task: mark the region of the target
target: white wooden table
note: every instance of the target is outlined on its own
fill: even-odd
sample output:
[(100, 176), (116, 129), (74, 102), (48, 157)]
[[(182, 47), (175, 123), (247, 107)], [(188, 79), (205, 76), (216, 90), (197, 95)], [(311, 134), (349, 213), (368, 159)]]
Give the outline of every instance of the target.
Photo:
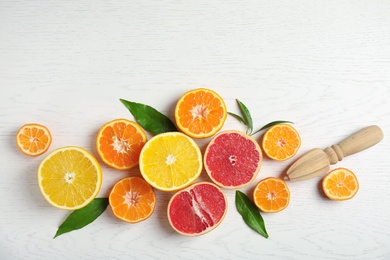
[[(2, 0), (0, 4), (0, 243), (0, 259), (277, 259), (390, 259), (390, 141), (390, 1), (89, 1), (36, 1)], [(37, 168), (44, 155), (33, 159), (20, 153), (15, 144), (15, 133), (21, 125), (30, 122), (41, 123), (50, 128), (54, 139), (49, 151), (62, 146), (75, 145), (86, 148), (96, 156), (95, 137), (101, 125), (110, 120), (122, 117), (134, 119), (118, 99), (122, 98), (150, 105), (172, 118), (175, 103), (184, 92), (197, 87), (214, 88), (225, 100), (229, 111), (237, 112), (236, 97), (244, 102), (252, 112), (255, 128), (259, 128), (269, 122), (280, 119), (293, 121), (302, 138), (302, 144), (296, 158), (285, 162), (276, 162), (265, 158), (256, 182), (268, 176), (278, 176), (300, 155), (312, 148), (325, 148), (367, 125), (376, 124), (382, 128), (385, 137), (381, 143), (361, 153), (350, 156), (331, 168), (346, 167), (355, 172), (360, 182), (360, 190), (352, 200), (341, 202), (329, 201), (321, 192), (320, 177), (303, 182), (288, 183), (291, 193), (291, 202), (287, 209), (279, 213), (263, 215), (270, 238), (266, 240), (245, 225), (234, 204), (234, 190), (224, 190), (229, 201), (229, 209), (225, 219), (218, 228), (203, 236), (190, 238), (175, 233), (169, 225), (166, 215), (166, 206), (172, 193), (157, 192), (157, 208), (147, 221), (133, 225), (122, 222), (114, 217), (109, 207), (97, 220), (85, 228), (52, 239), (58, 227), (69, 213), (52, 207), (43, 198), (37, 185)], [(121, 173), (102, 164), (104, 177), (99, 197), (106, 197), (114, 183), (125, 176), (139, 174), (137, 169)], [(232, 117), (228, 117), (223, 129), (244, 130), (244, 126)], [(241, 191), (251, 194), (254, 183)], [(208, 140), (197, 141), (203, 149)], [(210, 180), (203, 172), (199, 180)], [(253, 136), (260, 142), (262, 133)]]

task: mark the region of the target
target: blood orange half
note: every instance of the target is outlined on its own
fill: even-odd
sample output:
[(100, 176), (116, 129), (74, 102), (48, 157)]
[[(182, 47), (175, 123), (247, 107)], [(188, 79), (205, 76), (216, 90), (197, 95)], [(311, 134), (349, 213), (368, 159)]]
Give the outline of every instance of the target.
[(261, 167), (262, 159), (262, 153), (259, 145), (253, 138), (243, 132), (231, 130), (221, 132), (214, 137), (207, 146), (204, 156), (204, 163), (205, 169), (211, 179), (220, 186), (229, 189), (234, 189), (246, 186), (252, 182), (256, 177)]
[(199, 182), (175, 193), (171, 198), (168, 205), (168, 216), (169, 222), (175, 231), (183, 235), (192, 236), (198, 236), (209, 232), (217, 227), (223, 220), (227, 211), (227, 200), (222, 190), (214, 184), (207, 182)]

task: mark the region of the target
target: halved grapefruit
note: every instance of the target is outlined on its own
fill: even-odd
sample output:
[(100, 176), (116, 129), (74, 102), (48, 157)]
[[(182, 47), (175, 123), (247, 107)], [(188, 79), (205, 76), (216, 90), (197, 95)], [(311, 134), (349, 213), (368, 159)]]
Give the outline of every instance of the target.
[(263, 158), (261, 148), (255, 139), (240, 131), (230, 130), (221, 132), (214, 137), (207, 146), (204, 156), (204, 163), (205, 169), (212, 181), (222, 187), (229, 189), (235, 189), (243, 187), (251, 183), (256, 177), (261, 167), (262, 159)]

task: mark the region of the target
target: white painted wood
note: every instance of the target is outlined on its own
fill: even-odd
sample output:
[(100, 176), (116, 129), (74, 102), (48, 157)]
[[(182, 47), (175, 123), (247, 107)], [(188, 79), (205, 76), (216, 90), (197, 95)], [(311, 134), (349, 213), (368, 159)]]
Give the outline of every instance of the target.
[[(390, 129), (390, 1), (354, 1), (142, 1), (37, 1), (1, 0), (0, 5), (0, 219), (0, 259), (330, 259), (390, 259), (390, 176), (390, 143), (388, 137)], [(379, 125), (385, 136), (380, 143), (363, 152), (349, 156), (336, 165), (353, 170), (360, 181), (360, 190), (352, 200), (337, 203), (326, 199), (320, 189), (320, 177), (300, 182), (289, 182), (291, 201), (287, 209), (277, 214), (263, 214), (270, 237), (265, 239), (254, 232), (244, 224), (234, 205), (234, 191), (225, 190), (230, 205), (226, 218), (218, 228), (201, 237), (191, 238), (176, 234), (167, 222), (166, 207), (172, 193), (157, 192), (157, 209), (147, 221), (133, 225), (122, 222), (114, 217), (109, 209), (92, 224), (80, 230), (52, 239), (57, 228), (69, 213), (51, 207), (40, 194), (36, 174), (38, 166), (43, 157), (31, 158), (20, 153), (15, 145), (15, 133), (23, 123), (36, 122), (48, 126), (54, 137), (49, 151), (61, 146), (76, 145), (86, 148), (96, 155), (95, 136), (103, 123), (118, 117), (133, 118), (118, 99), (123, 98), (151, 105), (172, 118), (175, 102), (185, 91), (197, 87), (213, 88), (225, 99), (229, 111), (237, 113), (236, 97), (244, 102), (251, 111), (256, 129), (273, 120), (291, 120), (301, 135), (302, 145), (295, 158), (284, 162), (276, 162), (265, 158), (257, 181), (268, 176), (280, 176), (294, 159), (314, 147), (323, 149), (368, 125)], [(102, 164), (104, 175), (103, 185), (99, 196), (107, 196), (115, 182), (125, 176), (139, 174), (137, 170), (119, 172)], [(244, 126), (229, 116), (223, 129), (244, 130)], [(255, 183), (241, 190), (250, 195)], [(208, 140), (203, 140), (198, 142), (203, 149)], [(209, 180), (204, 172), (199, 180)], [(261, 133), (255, 136), (260, 142)]]

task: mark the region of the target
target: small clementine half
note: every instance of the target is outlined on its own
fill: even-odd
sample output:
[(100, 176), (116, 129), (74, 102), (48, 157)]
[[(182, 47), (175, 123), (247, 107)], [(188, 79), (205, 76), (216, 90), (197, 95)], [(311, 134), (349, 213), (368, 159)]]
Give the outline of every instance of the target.
[(278, 212), (284, 209), (288, 206), (290, 199), (290, 192), (288, 187), (285, 181), (279, 178), (273, 177), (269, 177), (258, 182), (254, 190), (253, 195), (255, 205), (263, 212)]
[(98, 133), (96, 141), (97, 150), (103, 162), (112, 167), (121, 170), (126, 170), (138, 165), (140, 152), (147, 140), (146, 134), (140, 125), (135, 122), (125, 119), (115, 119), (103, 125)]
[(42, 154), (46, 152), (50, 146), (52, 141), (52, 137), (50, 132), (48, 128), (42, 125), (34, 123), (29, 123), (31, 124), (26, 124), (21, 127), (18, 131), (16, 135), (16, 142), (17, 146), (20, 150), (22, 152), (27, 155), (32, 156), (37, 156)]
[(273, 160), (282, 161), (286, 160), (292, 157), (296, 154), (300, 147), (301, 143), (301, 139), (299, 134), (294, 127), (288, 124), (277, 124), (268, 129), (265, 133), (263, 137), (262, 143), (262, 147), (266, 155)]
[(178, 101), (175, 110), (175, 118), (178, 128), (187, 135), (194, 138), (204, 138), (212, 136), (222, 128), (227, 116), (227, 109), (224, 100), (213, 90), (203, 88), (199, 88), (186, 92)]
[(336, 168), (328, 173), (323, 179), (322, 183), (322, 187), (325, 194), (329, 199), (336, 200), (347, 200), (353, 198), (357, 193), (359, 188), (359, 184), (356, 175), (351, 171), (345, 168)]
[(132, 223), (136, 223), (145, 220), (151, 216), (154, 211), (156, 203), (156, 196), (153, 189), (143, 178), (137, 177), (126, 177), (116, 183), (110, 193), (109, 198), (109, 202), (111, 206), (113, 212), (115, 216), (124, 221)]

